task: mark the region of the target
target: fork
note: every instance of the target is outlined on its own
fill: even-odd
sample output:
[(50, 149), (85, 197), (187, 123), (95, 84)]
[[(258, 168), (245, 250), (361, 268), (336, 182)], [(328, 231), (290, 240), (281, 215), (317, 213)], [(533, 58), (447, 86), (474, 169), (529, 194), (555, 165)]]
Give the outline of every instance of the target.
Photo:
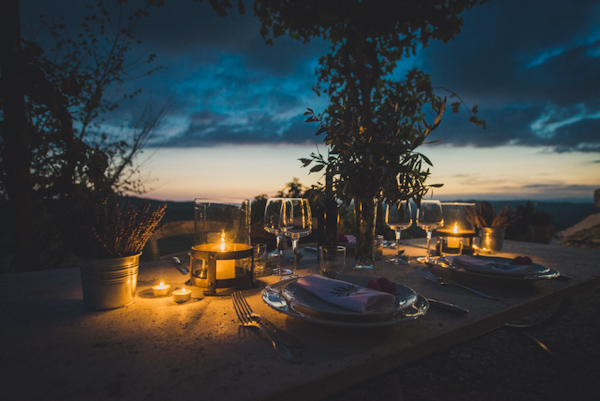
[(235, 296), (242, 311), (244, 313), (253, 320), (263, 324), (266, 328), (272, 332), (286, 345), (293, 348), (302, 348), (303, 346), (302, 342), (287, 332), (283, 330), (278, 329), (275, 325), (265, 318), (258, 314), (254, 312), (246, 300), (242, 292), (236, 292), (231, 296)]
[(501, 298), (494, 297), (480, 291), (455, 282), (447, 279), (443, 279), (434, 275), (430, 270), (424, 269), (415, 266), (414, 268), (417, 273), (425, 279), (434, 283), (441, 285), (452, 285), (456, 286), (480, 296), (488, 299), (497, 300), (501, 300)]
[(272, 331), (267, 328), (259, 319), (255, 319), (251, 315), (247, 313), (244, 303), (248, 305), (243, 296), (240, 292), (233, 292), (232, 298), (235, 311), (241, 323), (244, 327), (252, 327), (260, 329), (269, 339), (279, 356), (288, 361), (294, 363), (298, 363), (302, 361), (302, 355), (298, 350), (288, 346)]

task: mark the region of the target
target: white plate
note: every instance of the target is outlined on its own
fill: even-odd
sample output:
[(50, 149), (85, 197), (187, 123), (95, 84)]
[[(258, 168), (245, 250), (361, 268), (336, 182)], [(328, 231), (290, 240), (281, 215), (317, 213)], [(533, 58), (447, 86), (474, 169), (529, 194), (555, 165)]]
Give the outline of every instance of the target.
[[(289, 316), (314, 323), (333, 326), (356, 327), (376, 327), (392, 325), (404, 321), (413, 320), (425, 314), (429, 306), (427, 300), (407, 287), (396, 283), (396, 292), (397, 304), (393, 311), (382, 313), (367, 313), (353, 312), (326, 302), (295, 284), (298, 279), (290, 279), (266, 287), (262, 293), (264, 302), (274, 309)], [(371, 278), (351, 276), (344, 276), (345, 281), (358, 285), (363, 285)]]

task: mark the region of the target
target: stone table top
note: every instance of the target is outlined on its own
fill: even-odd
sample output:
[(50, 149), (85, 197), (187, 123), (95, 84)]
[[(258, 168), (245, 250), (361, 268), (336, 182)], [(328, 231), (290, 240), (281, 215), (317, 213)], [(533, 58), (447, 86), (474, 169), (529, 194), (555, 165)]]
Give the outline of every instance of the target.
[[(422, 318), (379, 329), (354, 329), (316, 325), (280, 314), (263, 303), (260, 289), (278, 281), (277, 277), (260, 277), (257, 288), (243, 290), (252, 309), (304, 341), (303, 364), (291, 364), (278, 357), (265, 337), (257, 331), (240, 327), (229, 296), (205, 297), (200, 288), (192, 288), (193, 300), (179, 305), (170, 297), (153, 298), (151, 287), (161, 281), (171, 284), (173, 289), (184, 287), (187, 277), (182, 275), (165, 260), (140, 264), (137, 292), (134, 303), (119, 309), (100, 312), (87, 311), (83, 307), (80, 278), (77, 268), (0, 275), (0, 328), (2, 372), (0, 378), (1, 392), (10, 399), (34, 400), (103, 399), (109, 398), (155, 400), (175, 399), (226, 400), (298, 400), (319, 399), (367, 379), (380, 375), (481, 335), (503, 324), (600, 285), (600, 251), (505, 241), (502, 256), (528, 255), (536, 262), (558, 270), (572, 277), (570, 281), (550, 280), (527, 285), (498, 284), (493, 282), (477, 282), (473, 285), (504, 300), (494, 301), (478, 297), (456, 288), (437, 286), (422, 279), (410, 267), (378, 262), (375, 271), (347, 270), (350, 274), (381, 276), (408, 286), (424, 296), (465, 306), (471, 311), (462, 317), (432, 307)], [(303, 275), (317, 272), (316, 254), (305, 250), (297, 272)], [(423, 240), (406, 241), (406, 253), (412, 256), (424, 254)], [(394, 251), (386, 248), (386, 256)]]

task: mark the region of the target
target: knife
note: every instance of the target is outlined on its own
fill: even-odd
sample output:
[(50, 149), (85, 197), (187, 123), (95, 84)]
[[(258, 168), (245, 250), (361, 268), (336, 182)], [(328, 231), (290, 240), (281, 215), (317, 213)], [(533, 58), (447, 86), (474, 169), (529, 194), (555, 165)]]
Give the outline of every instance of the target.
[(435, 307), (449, 312), (463, 315), (469, 313), (469, 310), (463, 307), (456, 305), (436, 300), (429, 298), (427, 298), (429, 303), (432, 307)]

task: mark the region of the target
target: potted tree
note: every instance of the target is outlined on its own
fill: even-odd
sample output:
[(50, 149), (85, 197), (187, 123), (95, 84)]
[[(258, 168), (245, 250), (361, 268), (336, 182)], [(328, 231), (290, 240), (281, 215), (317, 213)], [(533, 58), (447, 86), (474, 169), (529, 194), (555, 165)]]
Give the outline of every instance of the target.
[[(372, 255), (371, 220), (375, 218), (375, 203), (383, 198), (389, 201), (411, 198), (418, 202), (429, 188), (425, 184), (431, 163), (425, 156), (415, 151), (439, 123), (445, 104), (434, 92), (429, 75), (418, 69), (405, 70), (398, 68), (400, 60), (415, 54), (419, 48), (427, 46), (430, 40), (449, 40), (459, 33), (462, 23), (461, 13), (479, 3), (479, 0), (470, 0), (458, 3), (438, 0), (434, 1), (387, 2), (383, 8), (379, 2), (353, 1), (310, 1), (310, 7), (300, 7), (296, 1), (279, 2), (261, 0), (254, 3), (254, 13), (261, 22), (261, 32), (267, 43), (284, 34), (306, 42), (314, 38), (320, 38), (329, 44), (328, 52), (320, 57), (316, 70), (318, 81), (314, 88), (317, 93), (329, 96), (330, 104), (323, 116), (316, 116), (310, 109), (308, 120), (322, 122), (316, 134), (325, 134), (324, 141), (331, 148), (327, 157), (317, 154), (301, 161), (306, 166), (313, 164), (312, 171), (319, 171), (329, 166), (327, 173), (333, 173), (334, 195), (338, 198), (353, 203), (359, 220), (357, 254), (359, 265), (369, 266)], [(470, 111), (470, 121), (481, 126), (485, 124), (475, 116), (477, 110), (476, 106)], [(426, 105), (436, 111), (428, 120), (433, 122), (431, 126), (425, 125)], [(451, 103), (451, 112), (457, 112), (462, 101)]]
[[(368, 127), (363, 126), (361, 116), (355, 108), (341, 106), (329, 109), (329, 114), (325, 117), (318, 116), (309, 108), (307, 121), (318, 121), (320, 125), (316, 135), (324, 134), (324, 141), (330, 149), (327, 156), (317, 153), (311, 153), (310, 158), (300, 159), (305, 167), (314, 164), (310, 172), (317, 172), (326, 168), (332, 178), (333, 194), (347, 205), (353, 204), (356, 226), (356, 268), (372, 268), (374, 263), (373, 246), (378, 205), (384, 199), (390, 202), (411, 199), (418, 203), (431, 187), (438, 187), (442, 184), (425, 185), (425, 181), (430, 174), (429, 167), (431, 163), (425, 155), (415, 150), (426, 141), (428, 136), (440, 123), (446, 103), (430, 93), (428, 97), (432, 102), (436, 110), (433, 123), (429, 125), (420, 111), (407, 117), (406, 102), (397, 95), (390, 92), (380, 99), (373, 115), (372, 124)], [(421, 91), (416, 87), (410, 88), (417, 93)]]
[(105, 203), (92, 205), (83, 216), (77, 235), (77, 246), (75, 252), (77, 256), (81, 277), (84, 306), (88, 309), (95, 310), (113, 309), (125, 306), (133, 302), (136, 290), (139, 261), (142, 249), (150, 237), (162, 226), (158, 225), (165, 213), (166, 203), (153, 211), (150, 210), (150, 205), (145, 201), (137, 207), (127, 204), (122, 206), (117, 203)]

